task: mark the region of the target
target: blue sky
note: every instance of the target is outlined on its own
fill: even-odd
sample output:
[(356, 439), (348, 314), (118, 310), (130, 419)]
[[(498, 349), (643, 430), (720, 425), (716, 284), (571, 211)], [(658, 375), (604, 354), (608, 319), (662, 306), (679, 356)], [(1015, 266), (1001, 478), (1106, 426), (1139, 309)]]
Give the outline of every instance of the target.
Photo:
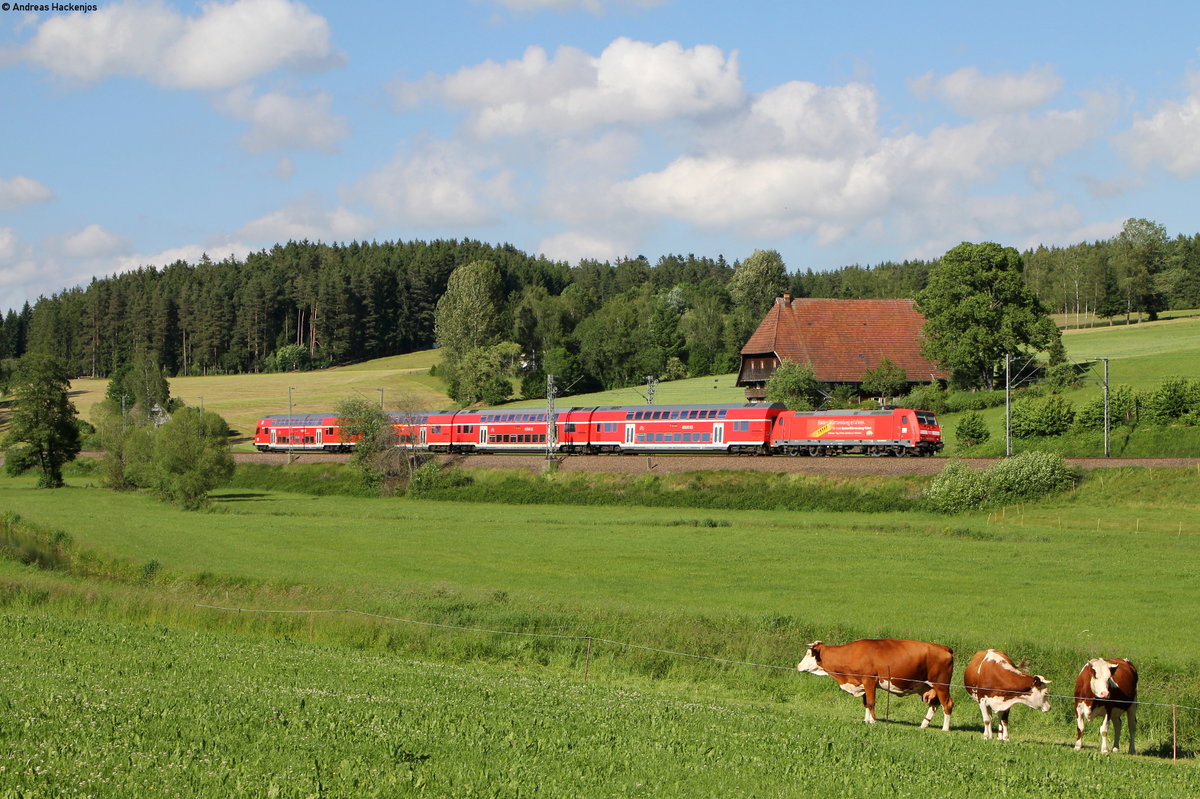
[(1022, 248), (1112, 237), (1127, 217), (1150, 217), (1173, 234), (1200, 232), (1193, 212), (1200, 166), (1200, 12), (1181, 4), (1058, 4), (685, 2), (681, 0), (447, 0), (431, 3), (355, 3), (228, 0), (200, 4), (95, 0), (95, 12), (0, 9), (0, 309), (138, 266), (245, 254), (293, 238), (325, 241), (474, 238), (568, 261), (685, 253), (740, 259), (761, 248), (776, 248), (793, 271), (939, 255), (962, 241), (993, 241)]

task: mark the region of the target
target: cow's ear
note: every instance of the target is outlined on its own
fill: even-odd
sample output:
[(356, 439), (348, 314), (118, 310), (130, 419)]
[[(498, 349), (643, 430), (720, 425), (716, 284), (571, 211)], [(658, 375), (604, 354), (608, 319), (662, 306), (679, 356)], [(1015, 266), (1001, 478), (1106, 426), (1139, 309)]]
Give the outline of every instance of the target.
[(1048, 680), (1040, 675), (1034, 675), (1035, 686), (1039, 688), (1048, 686), (1052, 681)]

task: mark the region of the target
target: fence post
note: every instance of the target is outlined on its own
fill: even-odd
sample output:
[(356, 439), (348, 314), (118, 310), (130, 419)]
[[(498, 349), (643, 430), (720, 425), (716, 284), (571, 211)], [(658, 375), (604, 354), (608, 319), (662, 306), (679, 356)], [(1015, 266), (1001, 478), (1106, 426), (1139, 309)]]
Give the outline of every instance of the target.
[(585, 658), (585, 662), (584, 681), (586, 682), (588, 679), (590, 664), (590, 658), (592, 647), (592, 639), (589, 635), (586, 639), (587, 643)]
[(1173, 742), (1172, 751), (1172, 759), (1173, 763), (1177, 763), (1177, 706), (1173, 704), (1172, 707), (1172, 738)]
[(890, 722), (890, 700), (891, 692), (890, 688), (892, 684), (890, 664), (888, 667), (888, 684), (889, 690), (886, 691), (885, 710), (885, 721)]

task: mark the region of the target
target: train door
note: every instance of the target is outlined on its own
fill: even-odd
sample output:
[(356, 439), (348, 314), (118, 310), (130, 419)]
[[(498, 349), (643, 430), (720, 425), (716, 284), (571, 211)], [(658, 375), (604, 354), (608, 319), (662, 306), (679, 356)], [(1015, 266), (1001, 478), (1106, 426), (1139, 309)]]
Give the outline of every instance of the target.
[(479, 437), (478, 439), (479, 445), (483, 446), (487, 444), (487, 427), (482, 424), (479, 428)]
[(273, 447), (277, 445), (277, 429), (273, 427), (269, 430), (270, 434), (270, 445)]
[(322, 446), (323, 442), (323, 435), (324, 429), (319, 427), (315, 431), (315, 443), (317, 447)]
[(625, 429), (624, 444), (631, 446), (635, 443), (636, 437), (636, 424), (626, 424)]
[(423, 448), (427, 443), (427, 430), (426, 426), (422, 424), (419, 429), (419, 443)]
[(723, 445), (724, 441), (724, 435), (725, 423), (716, 423), (713, 427), (713, 442), (717, 445)]

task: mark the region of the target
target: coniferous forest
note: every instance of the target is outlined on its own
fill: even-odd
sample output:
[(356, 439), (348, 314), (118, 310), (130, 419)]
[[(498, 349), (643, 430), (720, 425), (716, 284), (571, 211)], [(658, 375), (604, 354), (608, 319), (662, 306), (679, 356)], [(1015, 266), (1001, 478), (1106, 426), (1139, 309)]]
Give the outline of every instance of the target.
[[(492, 298), (458, 313), (484, 313), (495, 340), (516, 343), (530, 396), (535, 396), (547, 370), (586, 386), (609, 388), (641, 382), (647, 374), (675, 378), (735, 371), (740, 350), (775, 293), (788, 290), (795, 296), (850, 298), (911, 297), (925, 287), (933, 261), (908, 261), (817, 272), (783, 264), (777, 253), (760, 251), (732, 264), (719, 257), (664, 255), (653, 263), (644, 257), (608, 262), (584, 261), (575, 266), (527, 254), (513, 247), (467, 240), (332, 244), (293, 241), (235, 260), (181, 262), (99, 278), (7, 312), (0, 324), (0, 358), (17, 358), (27, 352), (55, 354), (80, 376), (106, 377), (142, 351), (154, 352), (168, 375), (261, 372), (338, 365), (433, 347), (437, 341), (437, 308), (455, 268), (483, 261), (493, 264), (500, 277)], [(1153, 317), (1162, 310), (1200, 307), (1200, 234), (1169, 239), (1160, 225), (1132, 219), (1118, 238), (1062, 248), (1040, 248), (1023, 253), (1025, 280), (1049, 312), (1114, 317)]]

